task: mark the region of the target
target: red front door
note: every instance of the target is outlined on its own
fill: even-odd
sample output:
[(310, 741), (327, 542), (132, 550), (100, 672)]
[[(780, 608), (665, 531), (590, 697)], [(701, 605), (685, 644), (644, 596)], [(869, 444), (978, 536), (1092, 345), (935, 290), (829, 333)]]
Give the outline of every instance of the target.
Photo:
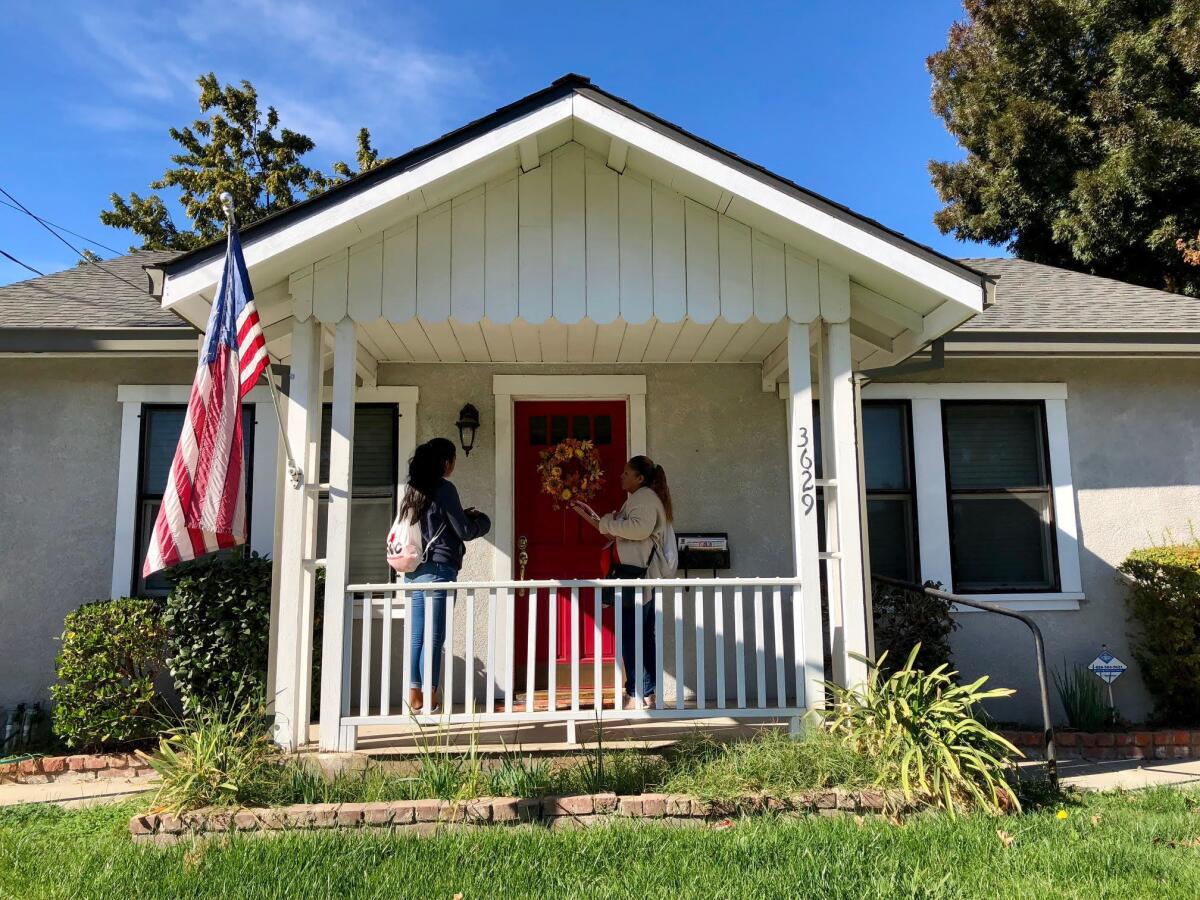
[[(619, 508), (624, 499), (618, 479), (627, 457), (626, 404), (622, 401), (516, 401), (514, 412), (514, 437), (515, 533), (519, 547), (524, 539), (528, 560), (524, 574), (525, 579), (581, 579), (601, 577), (600, 558), (606, 539), (570, 509), (554, 510), (551, 498), (542, 492), (537, 468), (541, 452), (569, 437), (594, 440), (606, 474), (605, 486), (590, 504), (600, 515)], [(565, 590), (552, 599), (546, 590), (537, 594), (537, 683), (542, 684), (549, 647), (549, 603), (556, 603), (555, 659), (558, 664), (570, 663), (570, 593)], [(594, 659), (594, 593), (587, 591), (580, 596), (580, 645), (583, 659)], [(516, 612), (516, 644), (519, 662), (524, 663), (527, 645), (527, 607), (529, 596), (518, 597)], [(613, 659), (614, 648), (611, 607), (602, 614), (601, 659)]]

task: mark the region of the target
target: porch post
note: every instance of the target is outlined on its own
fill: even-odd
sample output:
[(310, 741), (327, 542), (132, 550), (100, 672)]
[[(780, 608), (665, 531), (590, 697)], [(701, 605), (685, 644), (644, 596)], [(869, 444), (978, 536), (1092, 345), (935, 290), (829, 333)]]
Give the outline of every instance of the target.
[(798, 683), (797, 692), (803, 691), (803, 700), (798, 696), (796, 704), (811, 708), (823, 705), (824, 693), (822, 686), (824, 675), (820, 582), (815, 485), (815, 445), (813, 435), (813, 391), (808, 324), (788, 321), (789, 410), (788, 414), (790, 482), (795, 574), (801, 581), (798, 604), (794, 604), (794, 613), (800, 622), (802, 641), (795, 646)]
[(835, 677), (848, 685), (860, 684), (867, 677), (866, 665), (850, 655), (867, 655), (866, 605), (864, 593), (862, 528), (858, 450), (859, 433), (854, 392), (850, 336), (849, 280), (847, 274), (820, 267), (821, 313), (819, 344), (824, 470), (828, 513), (826, 533), (827, 549), (837, 552), (836, 577), (829, 577), (829, 598), (831, 630), (841, 632), (833, 636)]
[[(295, 487), (288, 478), (280, 478), (281, 524), (274, 551), (279, 574), (275, 657), (274, 740), (285, 749), (294, 750), (307, 740), (308, 707), (311, 649), (311, 614), (314, 584), (311, 546), (315, 540), (316, 495), (305, 486)], [(286, 425), (289, 444), (296, 449), (307, 484), (318, 480), (309, 460), (315, 460), (320, 428), (321, 354), (320, 324), (311, 318), (293, 325), (290, 384), (286, 399)]]
[(346, 587), (348, 583), (350, 500), (352, 477), (357, 336), (355, 322), (347, 316), (337, 324), (334, 349), (328, 507), (320, 704), (320, 746), (323, 751), (354, 750), (357, 728), (342, 725), (340, 719), (349, 712), (347, 641), (351, 633), (352, 606), (346, 602)]

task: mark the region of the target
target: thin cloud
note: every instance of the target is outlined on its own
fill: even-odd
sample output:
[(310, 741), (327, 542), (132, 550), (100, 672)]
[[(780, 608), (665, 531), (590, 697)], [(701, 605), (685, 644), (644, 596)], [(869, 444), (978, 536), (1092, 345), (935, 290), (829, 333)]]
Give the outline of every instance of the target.
[(286, 126), (310, 135), (317, 142), (321, 157), (352, 156), (357, 128), (366, 124), (384, 153), (398, 153), (445, 130), (461, 116), (461, 109), (482, 94), (484, 61), (467, 54), (443, 52), (423, 43), (411, 27), (399, 27), (399, 9), (390, 7), (397, 20), (381, 19), (379, 10), (337, 11), (308, 2), (292, 3), (279, 0), (204, 0), (190, 5), (186, 12), (154, 11), (119, 4), (105, 9), (103, 15), (83, 11), (76, 20), (79, 33), (64, 37), (94, 70), (101, 94), (94, 109), (71, 108), (77, 119), (90, 127), (135, 132), (162, 130), (195, 115), (196, 76), (211, 69), (224, 81), (251, 80), (265, 105), (276, 106)]

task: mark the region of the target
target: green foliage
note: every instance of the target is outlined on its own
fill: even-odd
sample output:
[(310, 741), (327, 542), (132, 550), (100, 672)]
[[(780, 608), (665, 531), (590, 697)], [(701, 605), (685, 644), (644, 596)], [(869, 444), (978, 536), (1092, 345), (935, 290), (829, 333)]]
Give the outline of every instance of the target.
[(205, 708), (189, 714), (183, 723), (166, 731), (160, 739), (156, 754), (145, 757), (160, 777), (160, 785), (153, 801), (156, 808), (178, 812), (211, 806), (235, 806), (262, 805), (277, 795), (282, 772), (264, 712), (260, 707), (250, 704), (231, 709)]
[(214, 705), (234, 705), (261, 696), (265, 689), (268, 658), (271, 580), (271, 565), (269, 559), (237, 550), (228, 555), (212, 556), (176, 567), (171, 573), (173, 583), (163, 620), (169, 632), (169, 667), (186, 711)]
[(957, 238), (1007, 245), (1018, 257), (1200, 296), (1200, 271), (1186, 263), (1176, 242), (1198, 235), (1200, 222), (1200, 0), (964, 0), (967, 19), (951, 27), (947, 48), (929, 57), (933, 107), (966, 152), (965, 161), (930, 163), (933, 183), (945, 205), (933, 219), (943, 233), (953, 232)]
[[(244, 226), (359, 174), (344, 162), (334, 163), (332, 175), (325, 175), (301, 161), (316, 146), (311, 138), (282, 126), (275, 107), (260, 108), (256, 89), (247, 81), (222, 86), (213, 72), (198, 77), (200, 111), (208, 117), (195, 120), (192, 125), (168, 130), (182, 150), (171, 156), (172, 167), (150, 185), (152, 190), (176, 189), (192, 228), (176, 226), (163, 200), (155, 193), (145, 197), (131, 192), (127, 200), (115, 192), (110, 196), (111, 209), (100, 212), (100, 220), (109, 227), (130, 229), (142, 239), (141, 248), (189, 250), (222, 236), (226, 218), (218, 197), (226, 191), (233, 195), (239, 224)], [(359, 131), (357, 160), (361, 172), (385, 162), (371, 146), (369, 131), (364, 128)]]
[(1157, 547), (1133, 551), (1118, 569), (1133, 582), (1126, 599), (1131, 621), (1138, 626), (1132, 649), (1147, 688), (1155, 700), (1157, 717), (1175, 724), (1200, 723), (1200, 542), (1189, 545)]
[(885, 678), (882, 674), (883, 660), (870, 666), (867, 684), (848, 688), (827, 684), (835, 702), (823, 713), (831, 732), (841, 738), (847, 747), (876, 761), (884, 773), (884, 783), (898, 783), (907, 799), (939, 806), (952, 815), (976, 805), (993, 813), (1020, 807), (1016, 796), (1006, 779), (1012, 758), (1021, 752), (1003, 737), (985, 727), (974, 715), (981, 701), (1013, 695), (1012, 689), (981, 689), (988, 676), (966, 685), (957, 685), (945, 665), (926, 673), (913, 667), (920, 647), (912, 649), (904, 666)]
[(1077, 664), (1069, 669), (1064, 661), (1063, 671), (1053, 670), (1052, 675), (1059, 698), (1065, 710), (1070, 727), (1083, 731), (1094, 731), (1112, 724), (1113, 716), (1106, 699), (1103, 683), (1085, 666)]
[(57, 663), (57, 682), (52, 688), (55, 734), (71, 749), (95, 750), (115, 747), (145, 739), (155, 734), (157, 721), (154, 680), (162, 665), (165, 633), (158, 606), (152, 599), (124, 599), (89, 602), (66, 616)]
[(820, 727), (809, 727), (800, 738), (793, 738), (777, 730), (764, 730), (748, 741), (721, 743), (700, 732), (684, 741), (669, 755), (670, 771), (663, 788), (666, 792), (691, 794), (708, 800), (730, 800), (749, 793), (765, 793), (772, 796), (788, 796), (807, 790), (829, 787), (857, 788), (877, 783), (883, 776), (872, 757), (854, 751), (841, 740)]
[[(929, 671), (940, 665), (951, 665), (950, 634), (960, 626), (950, 613), (952, 605), (949, 601), (873, 579), (872, 598), (876, 654), (880, 660), (903, 660), (918, 646), (915, 668)], [(939, 582), (925, 582), (927, 587), (942, 588)]]

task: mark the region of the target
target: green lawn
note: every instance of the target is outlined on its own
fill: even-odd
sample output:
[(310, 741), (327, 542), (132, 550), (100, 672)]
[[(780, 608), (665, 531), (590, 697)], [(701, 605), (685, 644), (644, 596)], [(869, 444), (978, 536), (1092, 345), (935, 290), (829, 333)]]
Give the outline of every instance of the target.
[[(452, 833), (436, 838), (392, 838), (362, 834), (312, 833), (270, 838), (232, 838), (216, 843), (162, 849), (132, 845), (124, 830), (133, 805), (68, 811), (38, 806), (0, 810), (0, 898), (317, 897), (335, 896), (476, 898), (513, 896), (568, 897), (799, 897), (1188, 897), (1200, 896), (1200, 847), (1189, 843), (1200, 836), (1200, 793), (1163, 790), (1144, 793), (1091, 796), (1067, 805), (1068, 818), (1057, 819), (1054, 807), (1006, 819), (921, 816), (897, 827), (881, 821), (827, 820), (743, 820), (724, 830), (625, 825), (554, 834), (535, 828)], [(996, 829), (1013, 838), (1007, 848)]]

